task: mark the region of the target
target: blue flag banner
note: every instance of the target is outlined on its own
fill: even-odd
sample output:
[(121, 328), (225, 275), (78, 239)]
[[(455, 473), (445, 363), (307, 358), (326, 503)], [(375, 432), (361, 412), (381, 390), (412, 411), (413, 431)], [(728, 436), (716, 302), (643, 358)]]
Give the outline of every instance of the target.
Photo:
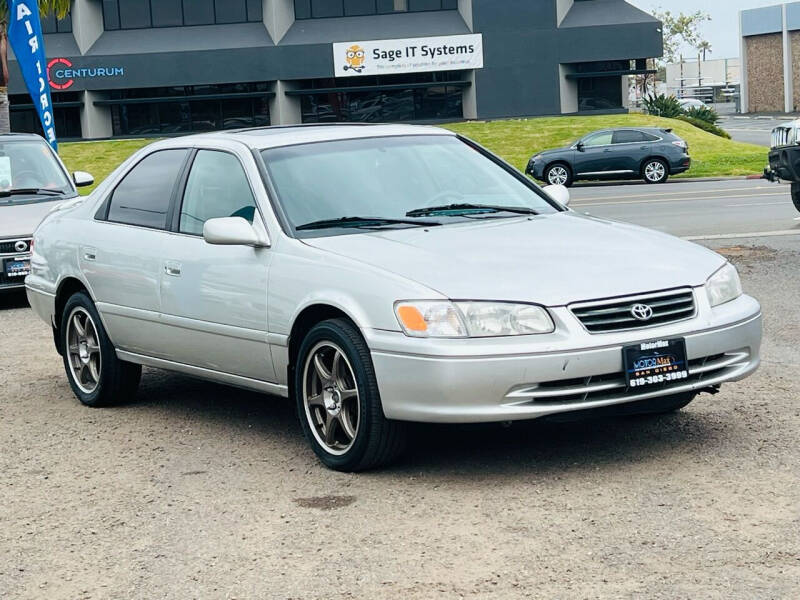
[(38, 2), (31, 0), (8, 0), (9, 12), (8, 38), (21, 70), (23, 77), (41, 121), (45, 137), (53, 148), (57, 151), (57, 144), (49, 81), (46, 72), (46, 62), (44, 44), (39, 13)]

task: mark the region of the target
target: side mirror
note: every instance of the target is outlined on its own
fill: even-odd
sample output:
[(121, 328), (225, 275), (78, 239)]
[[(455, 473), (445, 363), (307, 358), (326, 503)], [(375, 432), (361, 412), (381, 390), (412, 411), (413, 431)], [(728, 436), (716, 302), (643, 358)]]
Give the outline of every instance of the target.
[(217, 245), (233, 245), (259, 247), (265, 247), (269, 245), (268, 242), (262, 239), (250, 223), (242, 217), (224, 217), (210, 219), (205, 222), (203, 230), (203, 235), (204, 239), (208, 244)]
[(578, 142), (577, 146), (576, 144), (576, 148), (579, 152), (583, 152), (585, 151), (585, 147), (583, 143), (584, 142)]
[(568, 206), (570, 201), (570, 194), (568, 189), (562, 185), (550, 185), (543, 188), (542, 189), (554, 200), (564, 206)]
[(82, 187), (91, 185), (94, 183), (94, 179), (92, 175), (86, 172), (80, 171), (76, 171), (72, 174), (74, 183), (78, 187)]

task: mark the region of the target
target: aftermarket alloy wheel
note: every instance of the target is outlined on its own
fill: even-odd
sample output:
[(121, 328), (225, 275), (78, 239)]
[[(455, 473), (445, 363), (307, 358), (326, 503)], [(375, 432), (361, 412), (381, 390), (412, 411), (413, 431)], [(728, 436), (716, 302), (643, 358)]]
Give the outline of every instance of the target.
[(666, 181), (669, 175), (669, 171), (667, 166), (661, 159), (650, 159), (643, 166), (642, 172), (644, 179), (647, 183), (662, 183)]
[(59, 333), (63, 350), (63, 359), (66, 373), (72, 390), (83, 404), (94, 407), (105, 406), (130, 400), (137, 390), (141, 374), (141, 366), (125, 362), (118, 359), (114, 348), (103, 326), (98, 313), (90, 297), (84, 292), (77, 292), (67, 301), (62, 317)]
[(545, 181), (550, 185), (562, 185), (568, 188), (572, 183), (572, 175), (568, 166), (558, 163), (547, 167), (544, 176)]
[(294, 376), (294, 392), (299, 417), (306, 437), (318, 457), (329, 468), (342, 471), (362, 471), (385, 464), (400, 454), (405, 444), (405, 427), (403, 423), (387, 420), (383, 414), (377, 383), (368, 347), (356, 328), (346, 319), (331, 319), (320, 323), (313, 327), (301, 344)]

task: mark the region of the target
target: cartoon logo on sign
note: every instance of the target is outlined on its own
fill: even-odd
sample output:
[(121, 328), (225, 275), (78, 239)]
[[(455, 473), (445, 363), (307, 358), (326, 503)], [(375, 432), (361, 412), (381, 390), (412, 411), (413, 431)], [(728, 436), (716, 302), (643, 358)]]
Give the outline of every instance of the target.
[(364, 69), (365, 51), (360, 45), (353, 45), (346, 50), (346, 60), (347, 64), (343, 67), (344, 71), (352, 70), (360, 74)]

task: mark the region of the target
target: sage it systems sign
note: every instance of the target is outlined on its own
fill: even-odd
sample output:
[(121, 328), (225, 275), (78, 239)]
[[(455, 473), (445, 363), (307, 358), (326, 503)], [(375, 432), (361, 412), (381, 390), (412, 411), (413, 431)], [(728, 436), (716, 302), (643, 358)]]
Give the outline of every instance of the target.
[(481, 34), (463, 35), (333, 43), (333, 54), (336, 77), (347, 77), (363, 75), (377, 75), (420, 72), (474, 69), (483, 68), (483, 47)]
[(60, 91), (69, 89), (75, 84), (77, 80), (116, 77), (121, 77), (125, 76), (124, 67), (111, 66), (99, 67), (76, 67), (73, 62), (66, 58), (59, 57), (51, 59), (47, 64), (47, 73), (51, 88)]

